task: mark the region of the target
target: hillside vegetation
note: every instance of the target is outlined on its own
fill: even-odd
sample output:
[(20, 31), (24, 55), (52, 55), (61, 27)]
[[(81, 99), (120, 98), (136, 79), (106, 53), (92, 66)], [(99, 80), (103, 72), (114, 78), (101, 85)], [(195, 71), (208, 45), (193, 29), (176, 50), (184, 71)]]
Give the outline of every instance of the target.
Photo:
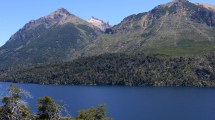
[(153, 86), (215, 86), (215, 57), (213, 52), (209, 54), (202, 54), (201, 56), (191, 57), (186, 57), (170, 58), (166, 56), (156, 55), (152, 55), (150, 56), (142, 54), (106, 54), (98, 56), (83, 58), (78, 59), (73, 61), (60, 64), (54, 64), (43, 66), (22, 70), (17, 70), (16, 72), (12, 72), (8, 74), (0, 75), (0, 81), (22, 82), (28, 83), (51, 84), (61, 84), (84, 85), (117, 85), (140, 86), (146, 86), (144, 85)]

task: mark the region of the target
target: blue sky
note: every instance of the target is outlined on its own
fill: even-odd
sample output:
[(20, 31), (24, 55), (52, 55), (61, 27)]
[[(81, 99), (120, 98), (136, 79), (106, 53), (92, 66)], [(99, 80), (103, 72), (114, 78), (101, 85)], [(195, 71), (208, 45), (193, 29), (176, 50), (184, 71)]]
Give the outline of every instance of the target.
[[(28, 22), (31, 20), (41, 18), (39, 17), (45, 16), (58, 9), (59, 8), (66, 8), (70, 12), (84, 19), (88, 19), (92, 16), (96, 17), (105, 21), (108, 21), (112, 25), (119, 23), (122, 19), (132, 14), (149, 11), (151, 9), (160, 4), (164, 4), (172, 0), (2, 0), (0, 3), (0, 46), (4, 44), (10, 37), (12, 35), (21, 28)], [(215, 4), (215, 0), (190, 0), (191, 2), (200, 3), (206, 3)]]

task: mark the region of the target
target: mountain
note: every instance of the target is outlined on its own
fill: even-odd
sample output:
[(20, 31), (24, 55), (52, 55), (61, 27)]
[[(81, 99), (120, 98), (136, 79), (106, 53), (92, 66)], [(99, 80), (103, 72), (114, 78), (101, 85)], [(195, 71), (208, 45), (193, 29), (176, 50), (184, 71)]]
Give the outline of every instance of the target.
[(174, 0), (166, 4), (160, 5), (147, 12), (131, 15), (122, 20), (121, 23), (109, 28), (101, 25), (107, 24), (101, 20), (94, 18), (86, 21), (70, 13), (66, 10), (62, 8), (54, 12), (47, 16), (29, 22), (25, 26), (12, 36), (8, 42), (0, 48), (0, 80), (3, 81), (43, 83), (72, 84), (133, 85), (153, 85), (182, 86), (215, 86), (215, 73), (215, 61), (214, 57), (215, 45), (215, 13), (213, 5), (205, 4), (195, 4), (185, 0)]
[(65, 9), (61, 8), (47, 16), (40, 18), (36, 20), (33, 20), (28, 23), (11, 37), (8, 42), (0, 48), (0, 66), (1, 68), (10, 66), (14, 67), (15, 66), (24, 66), (30, 64), (38, 64), (58, 62), (62, 61), (66, 61), (74, 59), (75, 57), (79, 55), (78, 51), (89, 43), (95, 40), (98, 34), (103, 32), (96, 27), (90, 24), (86, 21), (70, 13)]
[(99, 28), (104, 32), (108, 29), (111, 28), (111, 27), (107, 21), (107, 23), (102, 20), (99, 19), (94, 17), (92, 17), (88, 20), (86, 21), (93, 25)]
[(215, 50), (214, 46), (215, 38), (215, 11), (209, 7), (209, 8), (202, 5), (192, 3), (186, 0), (174, 0), (166, 4), (160, 5), (151, 10), (152, 11), (132, 15), (125, 18), (120, 24), (113, 26), (110, 30), (112, 34), (99, 36), (98, 40), (90, 46), (87, 46), (87, 51), (94, 51), (90, 53), (99, 53), (96, 51), (100, 51), (100, 53), (113, 52), (143, 52), (151, 54), (154, 53), (170, 55), (176, 56), (197, 54), (206, 51), (211, 51)]
[(62, 8), (54, 12), (47, 16), (29, 22), (25, 26), (12, 36), (8, 42), (0, 48), (0, 67), (4, 67), (17, 65), (38, 64), (60, 62), (76, 59), (82, 56), (88, 56), (99, 55), (105, 53), (119, 53), (127, 52), (132, 53), (163, 54), (173, 56), (180, 56), (198, 54), (207, 51), (211, 51), (215, 50), (215, 12), (212, 8), (212, 5), (200, 4), (195, 4), (185, 0), (174, 0), (166, 4), (160, 5), (150, 11), (132, 15), (127, 17), (120, 23), (110, 28), (109, 24), (103, 21), (93, 17), (87, 21), (84, 20), (68, 12), (66, 9)]

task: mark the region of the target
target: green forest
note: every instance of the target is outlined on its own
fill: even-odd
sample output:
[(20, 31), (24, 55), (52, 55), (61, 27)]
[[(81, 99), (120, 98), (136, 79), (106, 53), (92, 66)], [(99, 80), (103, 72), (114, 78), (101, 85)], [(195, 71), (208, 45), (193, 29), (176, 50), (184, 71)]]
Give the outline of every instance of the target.
[(161, 55), (129, 54), (112, 53), (114, 54), (105, 54), (97, 56), (82, 58), (70, 62), (54, 64), (47, 65), (35, 66), (29, 68), (21, 69), (14, 69), (10, 72), (6, 72), (5, 74), (0, 74), (1, 81), (17, 82), (22, 83), (52, 84), (56, 84), (83, 85), (112, 85), (135, 86), (194, 86), (198, 87), (209, 86), (215, 86), (215, 58), (214, 53), (201, 54), (201, 55), (189, 57), (175, 57), (173, 58)]

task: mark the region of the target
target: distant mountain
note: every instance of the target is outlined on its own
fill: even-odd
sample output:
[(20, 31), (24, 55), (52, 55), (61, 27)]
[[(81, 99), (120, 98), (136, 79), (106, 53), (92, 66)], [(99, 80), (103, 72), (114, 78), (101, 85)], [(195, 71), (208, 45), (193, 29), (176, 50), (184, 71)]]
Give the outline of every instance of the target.
[(151, 10), (152, 11), (132, 15), (125, 18), (120, 24), (116, 25), (109, 31), (114, 34), (100, 36), (98, 41), (87, 47), (87, 51), (91, 50), (91, 53), (99, 53), (96, 51), (100, 51), (101, 53), (112, 52), (130, 52), (132, 51), (150, 53), (148, 54), (157, 53), (171, 55), (178, 55), (195, 54), (200, 53), (206, 51), (211, 51), (215, 50), (214, 46), (215, 38), (215, 12), (212, 7), (208, 7), (201, 5), (192, 3), (186, 0), (174, 0), (166, 4), (160, 5)]
[(111, 24), (110, 26), (108, 22), (104, 22), (104, 21), (94, 17), (92, 17), (88, 20), (86, 21), (88, 22), (95, 26), (99, 28), (104, 32), (109, 28), (111, 28)]
[(80, 56), (78, 51), (85, 46), (96, 39), (97, 35), (102, 32), (96, 27), (90, 24), (86, 21), (70, 13), (65, 9), (61, 8), (47, 16), (40, 18), (36, 20), (33, 20), (28, 23), (21, 29), (12, 36), (7, 43), (0, 48), (0, 67), (4, 67), (22, 65), (20, 66), (31, 64), (38, 64), (58, 62), (63, 61), (73, 60), (76, 56)]
[[(47, 83), (74, 84), (94, 84), (129, 85), (155, 85), (159, 84), (163, 85), (198, 86), (215, 86), (214, 75), (215, 68), (214, 64), (215, 38), (215, 11), (213, 5), (205, 4), (196, 4), (192, 3), (187, 0), (174, 0), (166, 4), (160, 5), (147, 12), (131, 15), (122, 20), (122, 22), (112, 27), (103, 21), (93, 17), (90, 20), (86, 21), (70, 13), (65, 9), (61, 8), (47, 16), (29, 22), (21, 29), (13, 35), (7, 43), (0, 48), (0, 80), (16, 81), (24, 80), (25, 83), (28, 79), (35, 83), (42, 83), (45, 79)], [(155, 56), (161, 56), (162, 59), (159, 58)]]

